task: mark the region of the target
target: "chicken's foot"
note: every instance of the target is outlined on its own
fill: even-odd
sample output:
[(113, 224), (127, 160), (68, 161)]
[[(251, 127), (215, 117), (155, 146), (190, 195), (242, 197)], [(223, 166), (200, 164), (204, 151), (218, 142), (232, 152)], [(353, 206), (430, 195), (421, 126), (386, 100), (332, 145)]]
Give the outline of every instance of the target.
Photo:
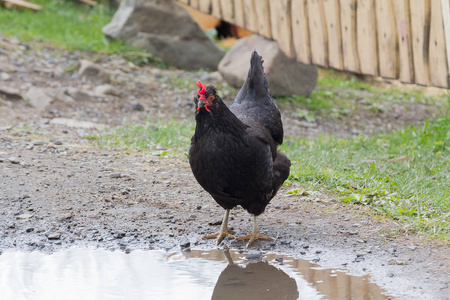
[(259, 239), (266, 240), (275, 241), (276, 239), (271, 237), (262, 235), (259, 231), (258, 221), (257, 220), (257, 216), (254, 216), (254, 225), (253, 232), (250, 234), (237, 238), (237, 240), (249, 240), (249, 241), (246, 246), (247, 248), (255, 241)]
[(235, 232), (231, 230), (228, 229), (228, 219), (230, 211), (230, 209), (227, 209), (224, 216), (220, 230), (215, 234), (203, 236), (202, 239), (210, 239), (217, 238), (217, 245), (219, 245), (224, 238), (227, 237), (235, 239), (235, 235), (234, 237)]

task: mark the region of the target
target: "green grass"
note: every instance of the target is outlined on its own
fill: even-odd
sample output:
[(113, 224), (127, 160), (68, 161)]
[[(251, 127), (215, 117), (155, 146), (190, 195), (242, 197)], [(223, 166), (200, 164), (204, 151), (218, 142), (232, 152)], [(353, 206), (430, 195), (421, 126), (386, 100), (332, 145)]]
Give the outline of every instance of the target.
[[(348, 114), (356, 113), (358, 109), (363, 109), (375, 112), (384, 112), (383, 102), (399, 103), (405, 105), (412, 103), (432, 104), (442, 108), (444, 110), (448, 110), (450, 106), (450, 97), (444, 94), (431, 96), (425, 95), (424, 93), (413, 87), (396, 88), (379, 86), (379, 84), (373, 84), (358, 78), (354, 75), (347, 73), (321, 69), (318, 77), (317, 86), (310, 96), (296, 96), (296, 95), (281, 97), (277, 97), (277, 101), (282, 105), (286, 103), (291, 103), (299, 106), (304, 110), (308, 110), (311, 115), (337, 119)], [(358, 105), (354, 99), (358, 99), (358, 102), (364, 105)]]
[(99, 147), (125, 148), (146, 150), (159, 155), (164, 154), (178, 154), (181, 152), (187, 152), (190, 142), (190, 138), (195, 128), (194, 124), (190, 122), (179, 122), (173, 121), (168, 123), (162, 122), (155, 123), (147, 122), (143, 125), (127, 124), (96, 136), (88, 136), (87, 139), (96, 140)]
[[(370, 206), (376, 212), (403, 222), (405, 231), (414, 232), (421, 232), (434, 237), (439, 237), (450, 243), (450, 116), (444, 116), (438, 120), (426, 123), (422, 126), (406, 128), (390, 134), (368, 137), (362, 135), (351, 139), (319, 138), (313, 140), (297, 139), (290, 139), (281, 147), (294, 162), (289, 180), (300, 184), (303, 190), (314, 190), (338, 195), (340, 201)], [(407, 156), (408, 160), (393, 162), (389, 160)]]
[(167, 67), (157, 58), (145, 53), (141, 50), (127, 45), (120, 41), (116, 41), (110, 40), (103, 35), (102, 28), (109, 23), (115, 11), (110, 8), (107, 1), (100, 1), (101, 5), (94, 7), (81, 4), (77, 5), (74, 1), (54, 0), (36, 0), (32, 2), (42, 5), (43, 9), (37, 12), (28, 10), (21, 11), (13, 9), (7, 9), (0, 7), (0, 34), (6, 36), (14, 37), (23, 43), (32, 42), (44, 42), (63, 49), (87, 51), (103, 53), (115, 53), (120, 55), (138, 65), (149, 63), (154, 64), (163, 68)]
[(45, 42), (71, 50), (75, 49), (80, 50), (111, 53), (121, 51), (131, 51), (131, 48), (120, 42), (108, 41), (103, 35), (101, 30), (111, 19), (113, 12), (106, 6), (97, 6), (93, 8), (85, 5), (76, 5), (73, 1), (51, 0), (36, 0), (32, 2), (42, 5), (43, 9), (37, 12), (29, 10), (20, 11), (13, 9), (0, 8), (0, 31), (2, 35), (14, 36), (22, 42), (39, 41)]

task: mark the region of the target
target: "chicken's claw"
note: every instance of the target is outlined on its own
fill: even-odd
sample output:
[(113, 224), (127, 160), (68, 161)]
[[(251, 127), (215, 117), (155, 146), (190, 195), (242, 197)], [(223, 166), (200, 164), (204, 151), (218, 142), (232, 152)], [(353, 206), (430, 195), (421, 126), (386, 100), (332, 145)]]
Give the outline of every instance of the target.
[(203, 236), (202, 239), (210, 239), (217, 238), (217, 245), (219, 245), (223, 239), (227, 237), (229, 238), (236, 239), (235, 235), (234, 237), (235, 232), (231, 230), (227, 230), (229, 231), (220, 231), (215, 234)]
[(238, 240), (249, 240), (249, 241), (246, 246), (247, 248), (250, 247), (253, 242), (259, 239), (264, 240), (272, 241), (276, 241), (276, 239), (272, 237), (262, 235), (262, 234), (258, 232), (257, 233), (252, 232), (252, 233), (235, 239)]

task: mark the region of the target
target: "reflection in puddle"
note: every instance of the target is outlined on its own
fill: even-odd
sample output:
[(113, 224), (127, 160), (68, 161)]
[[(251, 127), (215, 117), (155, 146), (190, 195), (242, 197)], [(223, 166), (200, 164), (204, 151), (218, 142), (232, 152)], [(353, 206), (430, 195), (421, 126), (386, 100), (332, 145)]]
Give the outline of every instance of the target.
[(291, 299), (334, 299), (338, 300), (357, 299), (389, 299), (377, 285), (370, 283), (366, 277), (349, 276), (343, 272), (327, 269), (322, 269), (306, 261), (283, 256), (284, 265), (275, 261), (278, 255), (270, 254), (263, 256), (267, 262), (248, 263), (244, 254), (219, 250), (192, 250), (186, 255), (179, 253), (171, 254), (158, 251), (134, 251), (129, 254), (99, 250), (74, 248), (49, 255), (38, 253), (7, 252), (0, 255), (0, 299), (7, 299), (123, 299)]

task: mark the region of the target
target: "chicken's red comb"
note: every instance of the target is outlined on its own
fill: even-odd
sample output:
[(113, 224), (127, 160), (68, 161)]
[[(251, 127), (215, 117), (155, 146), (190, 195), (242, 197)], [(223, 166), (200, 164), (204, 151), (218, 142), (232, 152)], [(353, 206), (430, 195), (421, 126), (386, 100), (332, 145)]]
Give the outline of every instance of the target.
[(204, 85), (199, 81), (195, 83), (197, 84), (197, 86), (201, 89), (198, 91), (199, 99), (199, 100), (203, 100), (205, 99), (206, 85)]

